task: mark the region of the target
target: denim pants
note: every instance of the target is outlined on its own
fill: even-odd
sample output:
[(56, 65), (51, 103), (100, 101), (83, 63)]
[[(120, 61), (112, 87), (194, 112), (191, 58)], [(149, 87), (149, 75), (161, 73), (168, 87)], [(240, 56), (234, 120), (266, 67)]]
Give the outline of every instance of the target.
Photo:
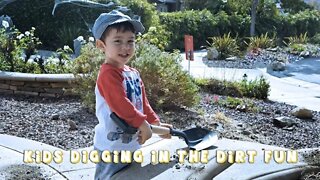
[[(94, 180), (108, 180), (115, 174), (126, 167), (130, 165), (126, 163), (106, 163), (102, 161), (100, 161), (100, 162), (96, 164), (96, 166)], [(101, 157), (102, 151), (99, 150), (95, 148), (93, 149), (96, 150), (99, 152), (99, 156)]]

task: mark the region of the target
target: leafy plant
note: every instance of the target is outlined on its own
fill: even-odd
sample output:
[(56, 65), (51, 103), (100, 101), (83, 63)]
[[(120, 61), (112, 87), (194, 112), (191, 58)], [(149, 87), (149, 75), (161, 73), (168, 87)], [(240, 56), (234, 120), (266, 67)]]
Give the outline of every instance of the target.
[(276, 46), (275, 45), (275, 40), (276, 38), (274, 33), (273, 37), (271, 37), (268, 36), (268, 33), (264, 33), (266, 34), (261, 34), (260, 36), (250, 37), (246, 38), (249, 40), (249, 43), (245, 41), (245, 44), (248, 46), (249, 50), (256, 49), (261, 48), (259, 49), (264, 49), (272, 47)]
[(235, 109), (246, 112), (257, 112), (259, 111), (258, 107), (255, 106), (252, 100), (248, 99), (235, 98), (228, 96), (222, 103), (223, 106), (233, 109)]
[[(34, 36), (34, 32), (35, 28), (33, 28), (29, 31), (22, 33), (17, 29), (13, 28), (7, 33), (4, 29), (0, 29), (0, 53), (1, 61), (0, 70), (6, 71), (17, 72), (28, 72), (32, 71), (39, 72), (39, 67), (36, 67), (37, 65), (28, 61), (31, 55), (36, 52), (36, 46), (40, 44), (40, 42), (38, 38)], [(23, 58), (23, 54), (25, 51), (25, 58)]]
[(288, 46), (290, 46), (294, 44), (304, 44), (308, 43), (309, 39), (307, 35), (307, 32), (303, 33), (305, 34), (301, 34), (298, 36), (293, 36), (284, 38), (288, 40), (283, 42), (285, 43), (284, 44)]
[(242, 81), (239, 82), (239, 84), (240, 88), (243, 93), (244, 96), (247, 97), (261, 99), (267, 99), (270, 90), (270, 86), (266, 79), (262, 76), (258, 79), (257, 78), (254, 80), (247, 80), (247, 76), (245, 75), (244, 74)]
[(218, 51), (220, 54), (218, 58), (223, 59), (224, 59), (231, 56), (238, 55), (239, 53), (239, 47), (237, 44), (237, 39), (230, 36), (230, 32), (227, 34), (225, 34), (221, 37), (209, 37), (209, 38), (212, 42), (207, 41), (210, 47), (215, 47)]
[(167, 46), (169, 41), (169, 33), (165, 31), (164, 26), (159, 25), (155, 27), (155, 26), (150, 27), (147, 33), (144, 34), (138, 38), (138, 41), (143, 41), (148, 42), (153, 45), (157, 46), (160, 50), (164, 50)]
[(244, 75), (242, 80), (239, 82), (232, 82), (224, 80), (210, 79), (197, 79), (196, 82), (199, 87), (203, 90), (210, 93), (229, 96), (236, 97), (245, 97), (261, 99), (267, 99), (269, 91), (270, 91), (270, 86), (266, 79), (263, 76), (258, 79), (248, 81), (246, 75)]
[(99, 49), (98, 50), (92, 42), (89, 42), (83, 46), (81, 50), (81, 55), (74, 60), (71, 70), (75, 77), (75, 82), (76, 86), (73, 88), (73, 92), (74, 92), (80, 96), (84, 104), (92, 111), (94, 111), (95, 107), (95, 96), (94, 92), (95, 84), (100, 67), (104, 60), (104, 56)]
[(195, 104), (199, 101), (199, 96), (197, 95), (198, 89), (196, 85), (191, 78), (189, 74), (185, 71), (183, 71), (179, 61), (181, 61), (181, 55), (177, 52), (171, 53), (163, 52), (155, 46), (149, 44), (145, 42), (141, 42), (137, 45), (136, 58), (130, 62), (131, 65), (139, 70), (144, 83), (146, 88), (146, 92), (150, 102), (153, 106), (161, 108), (169, 108), (179, 106), (191, 106)]

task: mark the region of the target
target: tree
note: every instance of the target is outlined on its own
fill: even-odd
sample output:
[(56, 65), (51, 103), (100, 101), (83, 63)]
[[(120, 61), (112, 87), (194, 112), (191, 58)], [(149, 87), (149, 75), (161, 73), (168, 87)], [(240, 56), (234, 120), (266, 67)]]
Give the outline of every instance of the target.
[(284, 11), (292, 14), (297, 13), (306, 9), (313, 9), (312, 6), (311, 6), (307, 4), (302, 0), (282, 0), (281, 3), (282, 3), (282, 7), (284, 10)]
[(251, 15), (251, 19), (250, 32), (250, 36), (254, 36), (255, 34), (255, 29), (256, 17), (257, 7), (259, 3), (259, 0), (253, 0), (252, 2)]

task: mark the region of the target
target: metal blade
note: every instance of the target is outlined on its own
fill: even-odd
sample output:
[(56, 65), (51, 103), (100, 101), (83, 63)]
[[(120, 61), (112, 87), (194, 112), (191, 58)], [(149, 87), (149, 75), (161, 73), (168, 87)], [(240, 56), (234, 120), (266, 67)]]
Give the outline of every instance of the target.
[(191, 148), (197, 150), (202, 150), (214, 145), (218, 140), (218, 133), (216, 132), (211, 132), (205, 136), (200, 143), (199, 143), (195, 145), (190, 147)]

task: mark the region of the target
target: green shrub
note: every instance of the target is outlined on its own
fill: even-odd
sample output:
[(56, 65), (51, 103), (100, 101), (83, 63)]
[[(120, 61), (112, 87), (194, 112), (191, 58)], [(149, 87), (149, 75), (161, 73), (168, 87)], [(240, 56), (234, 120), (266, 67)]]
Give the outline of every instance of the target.
[[(57, 8), (53, 17), (52, 12), (55, 2), (54, 0), (18, 0), (7, 4), (4, 8), (0, 9), (0, 14), (5, 14), (11, 17), (14, 25), (21, 31), (26, 31), (34, 27), (37, 29), (36, 34), (40, 39), (43, 44), (43, 48), (50, 50), (55, 50), (65, 45), (72, 47), (74, 39), (81, 35), (85, 36), (93, 34), (89, 31), (89, 27), (93, 25), (95, 19), (103, 12), (107, 12), (111, 10), (116, 7), (104, 8), (90, 8), (86, 6), (75, 5), (74, 3), (65, 3), (57, 7)], [(67, 31), (72, 31), (73, 34), (65, 35), (67, 34), (62, 33)]]
[(186, 71), (183, 71), (179, 61), (181, 61), (181, 58), (178, 52), (171, 53), (163, 52), (156, 47), (147, 43), (142, 42), (137, 45), (137, 57), (131, 61), (131, 65), (139, 70), (144, 83), (146, 88), (146, 92), (150, 102), (153, 106), (163, 108), (167, 108), (179, 106), (191, 106), (197, 103), (199, 100), (197, 93), (198, 90), (196, 85)]
[(142, 41), (147, 42), (158, 47), (160, 50), (164, 50), (168, 45), (170, 33), (166, 32), (164, 26), (160, 25), (157, 26), (154, 26), (150, 27), (148, 31), (138, 38), (138, 41)]
[(265, 78), (261, 77), (258, 79), (248, 81), (246, 76), (244, 75), (243, 79), (239, 82), (232, 82), (224, 80), (210, 79), (198, 79), (195, 81), (200, 88), (205, 91), (210, 93), (228, 96), (237, 97), (246, 97), (260, 99), (267, 99), (270, 90), (270, 86), (268, 82), (267, 82)]
[(310, 42), (314, 44), (318, 44), (319, 46), (320, 42), (320, 33), (318, 33), (314, 35), (310, 40)]
[(242, 81), (238, 82), (238, 86), (240, 86), (240, 88), (244, 96), (246, 97), (260, 99), (264, 99), (264, 100), (268, 98), (268, 95), (270, 90), (270, 86), (266, 79), (262, 76), (258, 79), (248, 81), (246, 75), (244, 75)]
[(151, 27), (154, 26), (158, 26), (159, 24), (159, 17), (157, 13), (157, 11), (154, 5), (147, 2), (149, 1), (145, 0), (122, 0), (120, 1), (121, 5), (122, 5), (128, 8), (132, 11), (133, 14), (138, 15), (141, 17), (141, 21), (147, 30)]
[(237, 39), (230, 36), (230, 33), (226, 34), (225, 34), (221, 37), (209, 37), (209, 39), (213, 42), (208, 42), (209, 46), (211, 47), (215, 47), (219, 53), (219, 59), (224, 59), (231, 56), (239, 55), (240, 51), (239, 52), (239, 47), (237, 44)]
[(206, 38), (210, 36), (214, 36), (219, 34), (216, 18), (207, 10), (201, 11), (183, 11), (167, 13), (160, 13), (160, 18), (161, 24), (165, 25), (167, 33), (170, 35), (169, 40), (170, 40), (169, 44), (166, 48), (167, 50), (180, 49), (180, 50), (184, 49), (184, 35), (193, 35), (194, 45), (195, 49), (200, 48), (200, 46), (204, 46), (206, 43)]
[(259, 48), (264, 49), (272, 47), (274, 47), (276, 43), (275, 36), (275, 35), (272, 37), (268, 37), (268, 33), (266, 33), (259, 36), (246, 38), (250, 41), (249, 42), (248, 44), (245, 40), (245, 42), (247, 45), (250, 51), (252, 49), (257, 49)]
[(303, 33), (305, 34), (300, 34), (299, 36), (295, 36), (284, 38), (288, 40), (283, 42), (288, 46), (290, 46), (294, 44), (304, 44), (308, 43), (309, 39), (307, 35), (307, 32)]
[[(37, 63), (29, 61), (30, 56), (36, 52), (36, 48), (40, 43), (39, 39), (34, 36), (34, 32), (35, 28), (25, 32), (26, 33), (21, 33), (18, 29), (12, 28), (10, 32), (6, 32), (4, 29), (0, 29), (0, 70), (4, 71), (19, 72), (27, 72), (25, 73), (31, 72), (40, 73), (41, 69)], [(23, 53), (25, 54), (25, 58), (22, 57)]]
[(101, 65), (104, 61), (104, 54), (98, 49), (97, 49), (93, 43), (89, 42), (82, 47), (81, 51), (81, 55), (74, 60), (72, 68), (72, 72), (76, 79), (76, 83), (75, 81), (76, 86), (73, 88), (73, 92), (77, 93), (81, 98), (83, 102), (91, 111), (95, 111), (95, 92), (94, 94), (95, 85), (98, 73)]
[[(130, 61), (130, 65), (138, 69), (139, 70), (144, 83), (149, 101), (152, 106), (162, 108), (167, 108), (179, 106), (191, 106), (197, 103), (199, 100), (197, 93), (197, 87), (193, 82), (187, 72), (183, 71), (177, 61), (179, 61), (180, 57), (179, 53), (166, 53), (161, 51), (156, 47), (144, 42), (137, 43), (136, 57)], [(74, 88), (74, 92), (78, 93), (88, 107), (93, 110), (94, 109), (95, 101), (94, 89), (97, 76), (100, 66), (104, 60), (103, 53), (96, 49), (92, 43), (88, 43), (82, 48), (80, 57), (75, 59), (73, 66), (73, 73), (76, 77), (77, 86)]]
[(239, 97), (243, 97), (243, 94), (240, 89), (235, 82), (230, 82), (225, 80), (209, 79), (196, 79), (196, 81), (195, 81), (200, 88), (206, 92), (222, 95), (228, 96)]
[(250, 112), (258, 112), (259, 110), (259, 108), (258, 107), (254, 105), (253, 101), (251, 99), (247, 99), (243, 98), (244, 99), (230, 97), (228, 96), (225, 100), (220, 103), (221, 104), (226, 107), (233, 109), (236, 109), (241, 111)]

